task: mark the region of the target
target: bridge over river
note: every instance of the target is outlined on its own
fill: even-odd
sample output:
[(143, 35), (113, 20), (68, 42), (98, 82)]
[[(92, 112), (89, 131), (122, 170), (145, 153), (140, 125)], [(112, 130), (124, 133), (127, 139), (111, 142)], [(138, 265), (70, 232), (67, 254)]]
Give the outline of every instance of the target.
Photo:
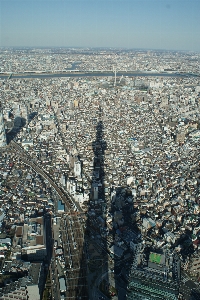
[[(56, 72), (28, 71), (20, 73), (1, 73), (0, 71), (0, 79), (6, 79), (8, 80), (24, 78), (29, 79), (40, 78), (40, 79), (44, 78), (48, 78), (71, 77), (102, 77), (115, 76), (114, 72), (110, 70), (71, 70), (63, 71), (65, 70), (60, 70)], [(138, 77), (182, 77), (200, 77), (200, 74), (192, 73), (181, 73), (176, 71), (166, 72), (156, 72), (133, 70), (135, 71), (123, 70), (117, 70), (116, 76), (119, 77), (119, 76)]]

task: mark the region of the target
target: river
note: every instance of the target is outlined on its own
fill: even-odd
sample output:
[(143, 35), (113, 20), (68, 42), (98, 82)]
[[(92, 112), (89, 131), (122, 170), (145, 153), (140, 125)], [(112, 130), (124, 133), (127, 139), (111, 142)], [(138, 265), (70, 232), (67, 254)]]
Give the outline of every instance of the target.
[[(32, 74), (28, 73), (27, 75), (24, 73), (17, 75), (19, 74), (12, 74), (11, 78), (9, 79), (31, 79), (38, 78), (42, 79), (47, 78), (71, 77), (106, 77), (110, 76), (114, 77), (114, 73), (112, 72), (86, 72), (82, 71), (78, 72), (76, 70), (76, 73), (72, 72), (62, 73), (43, 73), (45, 74), (36, 73)], [(163, 73), (139, 72), (117, 72), (117, 77), (121, 76), (136, 77), (182, 77), (180, 78), (187, 77), (196, 77), (198, 76), (194, 74), (190, 74), (170, 73)], [(9, 75), (0, 75), (0, 79), (8, 79)]]

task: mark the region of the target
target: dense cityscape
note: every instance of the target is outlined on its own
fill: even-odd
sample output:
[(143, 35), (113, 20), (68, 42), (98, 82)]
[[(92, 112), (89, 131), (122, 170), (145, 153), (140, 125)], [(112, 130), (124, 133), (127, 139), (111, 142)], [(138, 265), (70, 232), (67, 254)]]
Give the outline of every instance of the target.
[(179, 51), (134, 50), (109, 48), (0, 48), (0, 87), (0, 299), (59, 300), (103, 299), (190, 300), (200, 299), (200, 208), (200, 53)]

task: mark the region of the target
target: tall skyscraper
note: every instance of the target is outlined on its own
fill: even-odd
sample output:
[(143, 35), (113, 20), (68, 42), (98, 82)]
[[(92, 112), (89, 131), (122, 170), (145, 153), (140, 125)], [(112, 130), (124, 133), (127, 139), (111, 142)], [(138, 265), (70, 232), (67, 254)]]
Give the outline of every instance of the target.
[(0, 102), (0, 147), (2, 147), (6, 146), (6, 138), (4, 125), (3, 116), (1, 104)]

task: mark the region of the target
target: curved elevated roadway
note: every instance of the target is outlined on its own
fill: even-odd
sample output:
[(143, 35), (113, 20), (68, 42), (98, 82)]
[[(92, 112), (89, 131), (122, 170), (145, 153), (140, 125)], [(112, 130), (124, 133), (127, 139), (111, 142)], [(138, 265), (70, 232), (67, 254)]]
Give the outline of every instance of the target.
[(20, 158), (25, 164), (30, 166), (35, 172), (39, 174), (45, 179), (49, 182), (49, 183), (55, 190), (65, 204), (66, 205), (66, 209), (65, 210), (70, 213), (72, 210), (70, 204), (70, 203), (76, 206), (79, 212), (83, 212), (79, 204), (76, 202), (75, 201), (68, 191), (65, 191), (56, 184), (52, 179), (46, 172), (46, 171), (42, 169), (43, 168), (37, 166), (37, 161), (27, 154), (21, 146), (17, 143), (13, 141), (11, 141), (10, 144), (10, 146), (16, 150), (17, 150), (18, 153), (17, 153)]

